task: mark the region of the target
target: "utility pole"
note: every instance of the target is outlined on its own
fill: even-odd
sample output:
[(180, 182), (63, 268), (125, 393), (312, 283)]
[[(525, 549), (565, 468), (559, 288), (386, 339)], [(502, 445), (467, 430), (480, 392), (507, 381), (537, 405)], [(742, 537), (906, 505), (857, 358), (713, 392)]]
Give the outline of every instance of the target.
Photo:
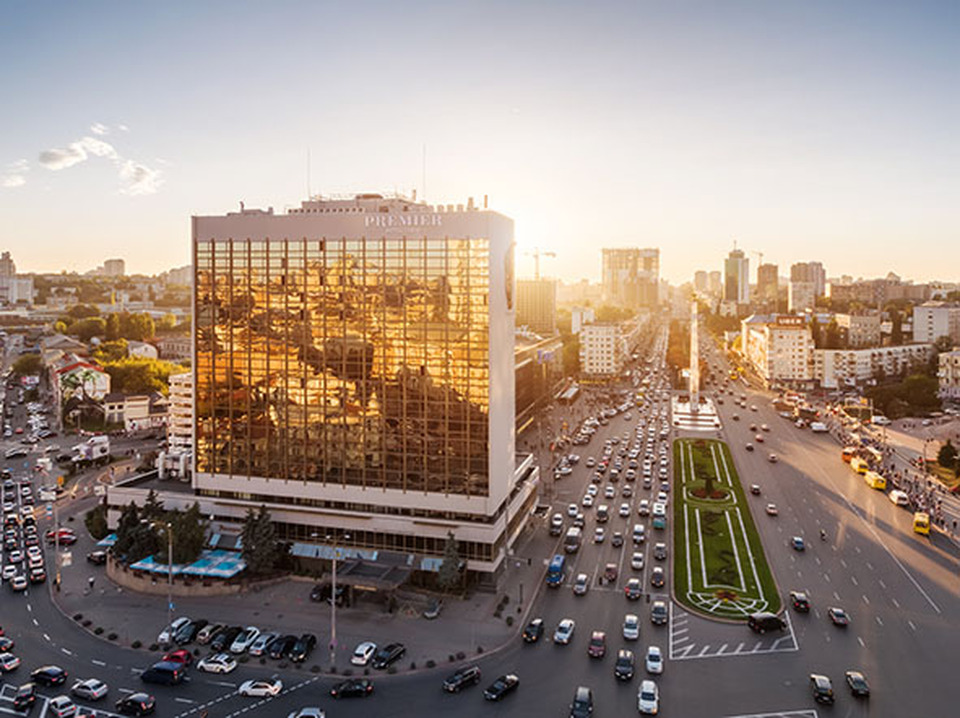
[(168, 621), (168, 626), (172, 632), (172, 613), (173, 609), (172, 594), (172, 551), (173, 547), (172, 524), (167, 521), (166, 526), (168, 538), (168, 601), (167, 605)]

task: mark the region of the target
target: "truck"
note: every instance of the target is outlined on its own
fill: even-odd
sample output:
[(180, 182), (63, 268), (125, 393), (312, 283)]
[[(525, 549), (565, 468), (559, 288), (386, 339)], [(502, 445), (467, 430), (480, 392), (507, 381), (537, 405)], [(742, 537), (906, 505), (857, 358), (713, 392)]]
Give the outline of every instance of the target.
[(574, 526), (568, 529), (564, 539), (564, 549), (566, 553), (573, 553), (578, 551), (580, 547), (582, 539), (582, 532), (580, 528)]
[(73, 451), (72, 462), (78, 466), (83, 466), (93, 464), (99, 465), (108, 463), (110, 459), (110, 441), (108, 436), (93, 436), (88, 438), (85, 442), (75, 445), (72, 450)]

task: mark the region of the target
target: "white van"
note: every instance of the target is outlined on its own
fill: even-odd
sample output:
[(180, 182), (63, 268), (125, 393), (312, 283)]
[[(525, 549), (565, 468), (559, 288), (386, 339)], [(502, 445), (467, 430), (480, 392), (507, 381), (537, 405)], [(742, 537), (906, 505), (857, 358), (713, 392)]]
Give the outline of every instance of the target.
[(824, 433), (828, 431), (828, 428), (826, 424), (822, 422), (811, 422), (810, 427), (811, 431), (815, 433)]
[(888, 497), (892, 503), (898, 506), (909, 506), (909, 497), (905, 492), (898, 490), (893, 490), (889, 492)]

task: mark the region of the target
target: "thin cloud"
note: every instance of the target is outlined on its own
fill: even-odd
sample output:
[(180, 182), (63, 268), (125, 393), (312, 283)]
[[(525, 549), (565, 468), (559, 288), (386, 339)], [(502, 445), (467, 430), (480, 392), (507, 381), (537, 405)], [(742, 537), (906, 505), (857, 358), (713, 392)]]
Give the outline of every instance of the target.
[[(39, 156), (39, 163), (51, 171), (60, 171), (82, 163), (93, 157), (107, 159), (113, 162), (123, 183), (121, 194), (133, 196), (155, 194), (163, 183), (162, 172), (141, 163), (121, 156), (113, 145), (97, 137), (85, 136), (63, 148), (55, 148), (42, 151)], [(98, 134), (105, 134), (108, 128), (96, 122), (90, 130)], [(121, 124), (120, 129), (126, 129)]]
[(14, 188), (26, 185), (26, 174), (30, 171), (29, 163), (24, 158), (15, 162), (9, 164), (0, 177), (0, 187), (7, 188)]
[(129, 131), (129, 127), (124, 124), (118, 124), (117, 127), (120, 131), (124, 132), (128, 132)]
[(124, 160), (120, 165), (120, 176), (127, 182), (127, 186), (120, 191), (124, 194), (134, 196), (156, 193), (163, 182), (161, 172), (131, 160)]
[(97, 122), (90, 126), (90, 131), (97, 135), (104, 135), (109, 134), (110, 128), (102, 123)]

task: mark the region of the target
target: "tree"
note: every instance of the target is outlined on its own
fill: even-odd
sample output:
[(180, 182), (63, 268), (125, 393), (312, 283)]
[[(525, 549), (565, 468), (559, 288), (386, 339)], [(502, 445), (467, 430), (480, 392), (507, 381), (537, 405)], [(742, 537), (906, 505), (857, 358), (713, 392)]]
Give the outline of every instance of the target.
[(75, 320), (93, 317), (100, 317), (100, 310), (95, 306), (87, 304), (78, 304), (71, 307), (67, 310), (67, 316), (71, 319)]
[[(94, 357), (99, 361), (103, 363), (114, 362), (118, 361), (126, 357), (128, 353), (128, 345), (126, 339), (119, 339), (109, 340), (101, 343), (94, 353)], [(109, 334), (109, 326), (108, 328), (108, 336)]]
[(934, 343), (934, 348), (937, 354), (949, 352), (953, 350), (953, 339), (948, 335), (944, 335), (937, 338)]
[(899, 345), (903, 344), (902, 315), (895, 307), (891, 307), (888, 309), (891, 319), (891, 345)]
[(98, 540), (103, 539), (109, 532), (106, 516), (106, 509), (103, 504), (99, 504), (87, 512), (84, 519), (86, 528), (93, 539)]
[(444, 550), (444, 556), (438, 572), (438, 584), (441, 589), (446, 592), (451, 591), (461, 583), (462, 575), (463, 562), (458, 549), (458, 544), (452, 532), (448, 532)]
[(106, 329), (106, 321), (100, 317), (88, 317), (76, 321), (68, 327), (68, 333), (75, 335), (83, 342), (89, 342), (93, 337), (104, 336)]
[(113, 549), (116, 556), (123, 556), (127, 554), (133, 541), (133, 534), (135, 530), (139, 525), (140, 519), (139, 511), (134, 503), (132, 502), (124, 508), (119, 519), (116, 533), (117, 539)]
[(104, 369), (111, 377), (111, 390), (131, 394), (141, 394), (155, 391), (166, 393), (169, 386), (169, 378), (171, 374), (181, 372), (182, 368), (170, 362), (162, 360), (139, 357), (126, 357), (116, 361), (104, 363)]
[(277, 538), (275, 526), (265, 506), (261, 506), (259, 512), (255, 512), (252, 508), (248, 510), (241, 533), (242, 549), (242, 556), (247, 565), (248, 570), (255, 575), (261, 575), (274, 570), (280, 560), (282, 552), (280, 543)]
[(123, 313), (120, 317), (120, 328), (121, 336), (131, 340), (142, 341), (153, 337), (155, 333), (155, 326), (152, 318), (147, 313), (135, 314)]
[(163, 506), (159, 501), (155, 490), (150, 489), (144, 503), (141, 513), (141, 517), (151, 522), (161, 520), (164, 516), (164, 510)]
[(116, 340), (121, 339), (121, 331), (119, 317), (118, 313), (111, 313), (107, 318), (105, 337), (108, 340)]
[(945, 444), (942, 445), (938, 453), (938, 463), (942, 466), (948, 469), (954, 467), (957, 460), (957, 450), (948, 438)]
[(40, 373), (42, 369), (42, 360), (40, 354), (26, 354), (19, 357), (13, 364), (13, 371), (18, 376), (25, 376), (36, 375)]
[(840, 328), (835, 318), (832, 318), (826, 327), (825, 346), (826, 349), (841, 349), (841, 343)]
[(199, 503), (195, 502), (190, 508), (183, 512), (175, 512), (175, 518), (167, 518), (174, 527), (174, 561), (178, 563), (191, 563), (197, 560), (205, 546), (207, 524), (200, 511)]

